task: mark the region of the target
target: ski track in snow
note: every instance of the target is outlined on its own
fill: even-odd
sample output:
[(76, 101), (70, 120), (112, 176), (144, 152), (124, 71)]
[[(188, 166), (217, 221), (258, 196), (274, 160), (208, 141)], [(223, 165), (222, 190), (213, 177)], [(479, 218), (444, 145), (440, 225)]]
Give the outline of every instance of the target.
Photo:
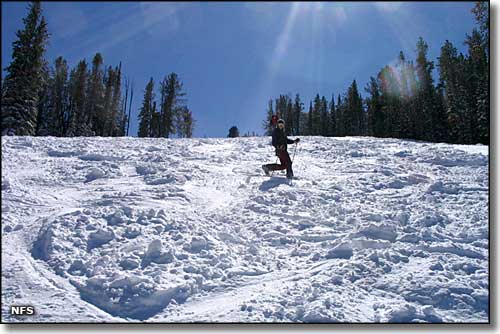
[[(297, 151), (293, 172), (299, 177), (291, 182), (278, 172), (270, 178), (263, 175), (260, 165), (275, 161), (269, 138), (185, 139), (2, 137), (2, 318), (7, 322), (27, 321), (44, 322), (460, 322), (487, 322), (489, 318), (488, 269), (488, 146), (435, 144), (392, 139), (303, 137)], [(23, 318), (8, 315), (10, 305), (35, 305), (37, 315)]]

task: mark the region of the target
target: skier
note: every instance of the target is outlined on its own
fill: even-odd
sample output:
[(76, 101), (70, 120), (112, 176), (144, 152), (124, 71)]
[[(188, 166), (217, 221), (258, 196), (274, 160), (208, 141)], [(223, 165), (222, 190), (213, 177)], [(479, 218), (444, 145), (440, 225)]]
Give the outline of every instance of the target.
[(290, 179), (293, 178), (292, 162), (289, 155), (287, 151), (287, 144), (299, 143), (300, 139), (299, 138), (292, 140), (288, 138), (285, 133), (285, 123), (283, 119), (279, 119), (277, 122), (277, 127), (273, 130), (272, 135), (272, 144), (275, 148), (275, 152), (279, 159), (281, 164), (275, 164), (277, 163), (263, 165), (262, 168), (264, 170), (265, 174), (269, 176), (270, 171), (286, 169), (287, 172), (286, 177)]

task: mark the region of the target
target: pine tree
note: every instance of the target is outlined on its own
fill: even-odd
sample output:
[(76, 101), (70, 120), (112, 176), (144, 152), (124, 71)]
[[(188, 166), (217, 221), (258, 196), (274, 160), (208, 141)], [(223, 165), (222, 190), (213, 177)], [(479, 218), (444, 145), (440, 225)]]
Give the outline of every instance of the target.
[(350, 136), (361, 135), (364, 129), (364, 121), (363, 108), (361, 98), (358, 92), (356, 80), (354, 80), (348, 90), (347, 97), (346, 106), (344, 114), (344, 121), (346, 130), (345, 135)]
[(313, 102), (312, 117), (312, 132), (311, 134), (315, 136), (321, 135), (322, 127), (321, 121), (321, 117), (322, 103), (319, 94), (316, 94), (316, 95)]
[(405, 58), (404, 53), (400, 51), (398, 62), (399, 76), (400, 80), (399, 85), (400, 94), (399, 101), (399, 118), (399, 138), (410, 138), (412, 132), (412, 128), (410, 112), (411, 100), (410, 88), (409, 79), (410, 73), (409, 75), (410, 68)]
[(54, 109), (56, 117), (56, 128), (57, 130), (56, 135), (65, 137), (68, 125), (68, 98), (69, 100), (68, 91), (68, 69), (67, 62), (62, 57), (58, 57), (55, 62), (54, 94), (55, 99), (54, 104)]
[(103, 79), (105, 86), (104, 92), (102, 113), (99, 118), (99, 122), (95, 127), (97, 135), (106, 136), (110, 136), (112, 131), (112, 125), (111, 127), (112, 119), (112, 106), (113, 92), (113, 88), (115, 81), (115, 73), (112, 67), (108, 66)]
[(29, 7), (29, 12), (26, 18), (23, 19), (24, 26), (24, 30), (18, 30), (16, 34), (17, 40), (13, 42), (13, 47), (12, 60), (10, 64), (6, 69), (7, 74), (2, 86), (3, 90), (2, 103), (1, 107), (2, 113), (2, 135), (34, 135), (37, 127), (39, 95), (40, 91), (43, 87), (42, 76), (43, 66), (45, 62), (44, 56), (49, 35), (47, 31), (47, 25), (45, 19), (42, 15), (42, 11), (40, 2), (32, 2)]
[(421, 139), (429, 141), (442, 141), (446, 136), (446, 116), (445, 111), (442, 107), (436, 90), (433, 83), (432, 72), (434, 66), (433, 62), (427, 60), (428, 44), (420, 37), (417, 43), (417, 63), (416, 67), (420, 88), (418, 94), (418, 99), (420, 111), (417, 124), (416, 125), (417, 139)]
[(303, 111), (303, 104), (301, 101), (299, 94), (296, 94), (294, 103), (293, 107), (293, 111), (294, 125), (295, 126), (294, 131), (293, 130), (294, 135), (301, 135), (302, 128), (301, 125), (301, 115)]
[(385, 124), (384, 115), (382, 109), (380, 90), (378, 82), (374, 77), (370, 77), (370, 82), (366, 85), (365, 91), (371, 95), (367, 100), (368, 112), (368, 135), (378, 137), (384, 137), (384, 132)]
[(439, 59), (439, 65), (440, 81), (439, 85), (443, 91), (447, 117), (448, 129), (447, 139), (455, 143), (464, 142), (463, 136), (466, 131), (465, 115), (467, 107), (464, 94), (465, 90), (463, 76), (460, 72), (463, 66), (457, 54), (456, 48), (447, 39), (441, 49), (441, 53)]
[(113, 93), (111, 107), (112, 114), (111, 115), (111, 136), (123, 136), (125, 132), (126, 116), (124, 111), (120, 104), (121, 104), (121, 62), (118, 67), (119, 68), (115, 68), (115, 80), (113, 86)]
[(323, 95), (320, 102), (320, 132), (321, 136), (328, 136), (329, 130), (330, 125), (329, 124), (328, 103), (325, 97)]
[(481, 34), (475, 28), (471, 36), (467, 35), (465, 43), (468, 47), (468, 51), (469, 55), (466, 60), (466, 66), (465, 68), (467, 88), (467, 98), (468, 112), (466, 115), (466, 121), (470, 126), (469, 134), (466, 143), (475, 143), (480, 142), (485, 144), (489, 143), (489, 65)]
[(153, 110), (154, 92), (153, 93), (154, 85), (153, 78), (151, 78), (147, 85), (145, 89), (143, 101), (142, 105), (141, 110), (138, 116), (139, 123), (138, 136), (141, 137), (151, 137), (151, 129), (152, 121), (153, 113), (152, 115)]
[(343, 105), (340, 94), (339, 93), (337, 99), (336, 120), (336, 135), (339, 136), (345, 136), (344, 114), (345, 105), (344, 103)]
[(332, 93), (332, 98), (330, 102), (328, 104), (328, 108), (327, 123), (328, 121), (327, 130), (327, 136), (336, 136), (336, 131), (335, 133), (336, 127), (336, 118), (335, 103), (334, 96)]
[(480, 35), (481, 35), (482, 46), (486, 53), (486, 55), (489, 55), (489, 2), (485, 1), (477, 1), (473, 9), (471, 10), (475, 17), (476, 22), (479, 26)]
[(86, 111), (88, 118), (88, 124), (92, 131), (93, 135), (101, 136), (104, 120), (104, 93), (103, 80), (104, 74), (102, 69), (103, 63), (103, 59), (100, 53), (97, 53), (94, 57), (92, 63), (92, 69), (88, 79), (86, 99)]
[(416, 125), (418, 121), (418, 114), (417, 109), (419, 105), (418, 98), (418, 84), (416, 76), (416, 72), (415, 67), (412, 61), (407, 63), (407, 69), (409, 89), (409, 94), (410, 96), (408, 108), (408, 119), (409, 123), (407, 129), (408, 127), (408, 138), (413, 139), (417, 139), (416, 132)]
[(169, 138), (171, 134), (175, 133), (179, 127), (177, 123), (182, 122), (182, 116), (178, 111), (183, 110), (185, 101), (183, 98), (185, 94), (182, 90), (183, 86), (176, 73), (172, 73), (165, 77), (160, 86), (161, 99), (160, 106), (161, 130), (160, 137)]
[(186, 130), (187, 132), (186, 126), (186, 122), (188, 119), (187, 114), (188, 116), (189, 110), (186, 106), (181, 106), (176, 108), (176, 120), (175, 125), (176, 123), (176, 132), (178, 137), (181, 138), (186, 138)]
[(294, 135), (295, 123), (294, 124), (295, 118), (293, 112), (293, 106), (291, 97), (287, 96), (286, 97), (286, 123), (287, 121), (286, 131), (287, 135)]
[(307, 129), (307, 135), (312, 136), (310, 135), (314, 135), (314, 130), (313, 126), (314, 124), (313, 115), (313, 111), (312, 102), (310, 102), (310, 106), (308, 114)]
[(194, 127), (196, 122), (193, 117), (192, 114), (191, 109), (190, 111), (187, 107), (183, 107), (182, 109), (183, 123), (182, 121), (183, 125), (182, 137), (189, 138), (193, 136)]
[(266, 112), (266, 119), (263, 121), (262, 126), (264, 130), (264, 135), (267, 136), (271, 136), (273, 130), (273, 126), (271, 121), (274, 114), (273, 107), (273, 101), (271, 98), (268, 103), (268, 108)]
[(237, 127), (236, 126), (232, 126), (229, 130), (229, 133), (227, 137), (230, 138), (235, 138), (240, 136), (239, 133), (239, 131)]
[(53, 71), (45, 61), (41, 73), (41, 87), (38, 96), (38, 103), (37, 108), (38, 112), (37, 117), (35, 134), (38, 136), (45, 136), (54, 135), (55, 131), (54, 128), (55, 122), (53, 100), (54, 102), (53, 93), (54, 83)]
[(394, 68), (390, 66), (385, 66), (378, 74), (378, 79), (381, 95), (380, 100), (384, 123), (384, 128), (382, 137), (390, 137), (397, 138), (400, 136), (401, 128), (401, 122), (400, 115), (401, 105), (400, 100), (401, 92), (396, 72)]
[(66, 136), (91, 136), (92, 132), (90, 124), (90, 116), (87, 112), (88, 110), (86, 106), (86, 98), (88, 78), (87, 64), (85, 60), (81, 60), (76, 67), (71, 73), (69, 83), (69, 116), (68, 114), (69, 124)]
[(153, 103), (151, 113), (151, 121), (149, 137), (153, 137), (156, 138), (160, 137), (161, 127), (161, 121), (160, 114), (157, 110), (157, 106), (156, 101), (153, 101)]
[[(128, 137), (130, 124), (131, 116), (131, 108), (133, 99), (134, 87), (133, 81), (131, 84), (130, 91), (130, 96), (129, 109), (127, 119), (127, 127), (126, 134)], [(126, 106), (125, 107), (126, 109)]]

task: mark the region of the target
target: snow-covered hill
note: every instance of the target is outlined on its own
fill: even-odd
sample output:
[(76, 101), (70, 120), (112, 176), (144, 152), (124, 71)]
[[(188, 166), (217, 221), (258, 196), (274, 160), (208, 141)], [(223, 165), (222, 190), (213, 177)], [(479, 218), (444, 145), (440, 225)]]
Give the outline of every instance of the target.
[[(79, 138), (2, 137), (2, 317), (4, 321), (71, 322), (143, 321), (152, 322), (488, 322), (489, 308), (488, 147), (422, 143), (392, 139), (303, 137), (295, 156), (294, 171), (298, 179), (290, 183), (278, 172), (273, 178), (264, 177), (259, 165), (276, 160), (268, 138), (195, 139)], [(10, 317), (9, 305), (28, 305), (36, 307), (35, 317)]]

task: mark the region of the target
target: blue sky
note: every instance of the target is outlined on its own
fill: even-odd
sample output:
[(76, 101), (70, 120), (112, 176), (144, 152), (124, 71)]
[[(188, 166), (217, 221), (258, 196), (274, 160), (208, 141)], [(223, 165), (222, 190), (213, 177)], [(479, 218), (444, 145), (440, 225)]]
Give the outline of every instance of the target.
[[(333, 94), (343, 94), (354, 78), (362, 89), (371, 76), (375, 76), (382, 67), (395, 61), (401, 49), (409, 59), (415, 60), (415, 47), (418, 37), (422, 36), (429, 45), (429, 58), (436, 62), (443, 42), (448, 39), (462, 52), (467, 52), (463, 43), (466, 34), (471, 32), (474, 26), (474, 18), (470, 11), (474, 2), (334, 2), (316, 3), (264, 2), (201, 3), (149, 2), (41, 2), (51, 35), (46, 57), (52, 64), (57, 56), (63, 56), (73, 68), (83, 57), (90, 61), (96, 52), (101, 52), (106, 65), (116, 65), (122, 60), (124, 74), (133, 80), (135, 87), (132, 113), (131, 134), (135, 136), (137, 131), (137, 116), (145, 86), (150, 77), (154, 77), (156, 90), (162, 78), (170, 72), (176, 72), (183, 82), (188, 104), (196, 120), (195, 137), (225, 137), (233, 124), (239, 127), (241, 133), (255, 131), (262, 134), (261, 124), (269, 99), (282, 94), (299, 93), (307, 107), (317, 92), (330, 99)], [(16, 30), (22, 28), (22, 19), (26, 14), (27, 2), (2, 2), (2, 70), (9, 64)]]

